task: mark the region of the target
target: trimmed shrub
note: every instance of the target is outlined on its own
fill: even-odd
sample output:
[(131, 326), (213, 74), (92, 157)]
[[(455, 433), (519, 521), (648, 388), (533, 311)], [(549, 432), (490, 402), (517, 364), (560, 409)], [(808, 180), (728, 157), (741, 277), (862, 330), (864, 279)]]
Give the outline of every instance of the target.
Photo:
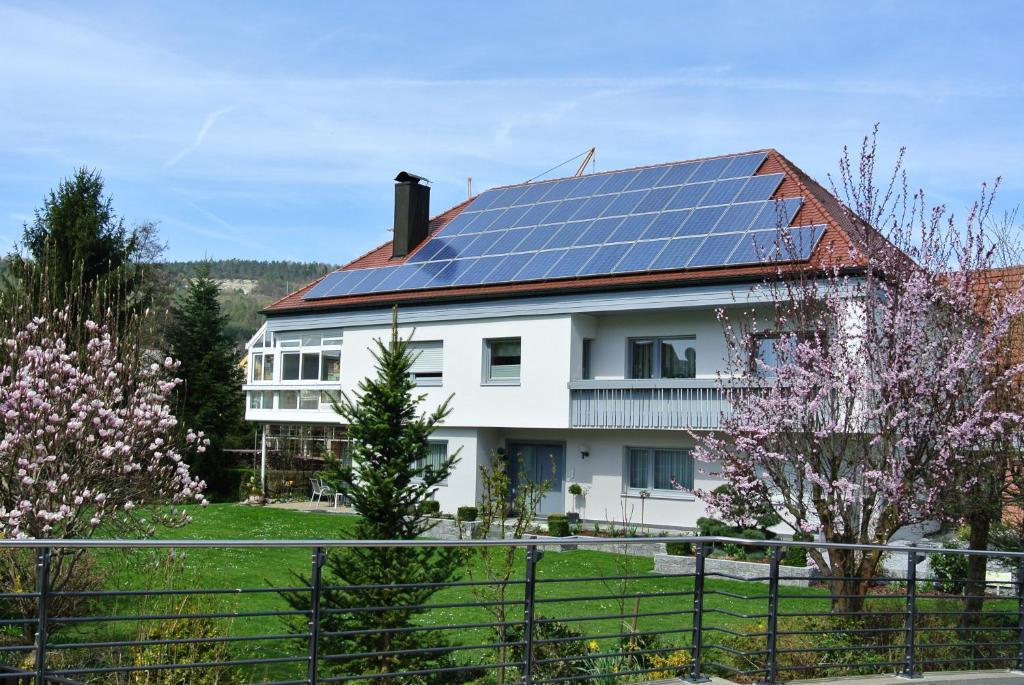
[(568, 488), (568, 493), (575, 496), (579, 496), (583, 494), (583, 490), (581, 485), (577, 483), (572, 483)]
[[(767, 547), (761, 546), (746, 545), (741, 547), (744, 551), (744, 557), (753, 558), (763, 557), (767, 550)], [(738, 534), (741, 539), (762, 541), (767, 539), (764, 532), (756, 529), (745, 529)]]
[(675, 556), (693, 556), (694, 552), (694, 548), (693, 543), (687, 542), (670, 542), (666, 544), (666, 550), (667, 554)]
[[(805, 548), (788, 547), (782, 562), (786, 566), (807, 567), (807, 552)], [(811, 542), (814, 536), (810, 533), (802, 532), (795, 532), (792, 537), (793, 541)]]
[(736, 537), (738, 530), (722, 521), (715, 519), (706, 517), (702, 517), (697, 520), (698, 529), (701, 536), (723, 536)]
[(549, 515), (547, 520), (548, 530), (549, 534), (556, 537), (564, 537), (569, 535), (569, 525), (566, 514), (558, 513)]
[(421, 508), (421, 513), (428, 515), (435, 515), (440, 513), (440, 503), (435, 500), (427, 500), (422, 503)]
[(462, 521), (476, 521), (478, 516), (478, 511), (477, 507), (471, 506), (462, 506), (457, 509), (457, 520)]
[(968, 556), (962, 554), (941, 553), (931, 555), (930, 564), (936, 581), (934, 586), (942, 592), (949, 594), (957, 594), (963, 591), (964, 584), (968, 571)]

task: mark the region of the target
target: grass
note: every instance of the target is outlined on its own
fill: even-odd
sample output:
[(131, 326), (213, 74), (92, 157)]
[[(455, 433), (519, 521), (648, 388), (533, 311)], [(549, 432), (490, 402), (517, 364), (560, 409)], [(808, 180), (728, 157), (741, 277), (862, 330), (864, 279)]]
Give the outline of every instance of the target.
[[(538, 565), (538, 615), (554, 619), (589, 618), (568, 623), (575, 630), (598, 639), (603, 646), (614, 647), (614, 638), (600, 638), (624, 631), (623, 618), (604, 618), (622, 614), (657, 613), (661, 615), (640, 618), (635, 628), (642, 631), (668, 631), (660, 639), (667, 644), (689, 645), (690, 637), (693, 579), (653, 575), (653, 560), (609, 552), (584, 551), (547, 552)], [(253, 613), (287, 610), (289, 605), (272, 589), (301, 584), (297, 574), (309, 575), (312, 550), (300, 548), (283, 549), (269, 546), (239, 549), (192, 549), (170, 556), (167, 550), (106, 550), (98, 556), (109, 589), (197, 588), (202, 589), (258, 588), (266, 591), (258, 594), (205, 595), (193, 600), (184, 613), (226, 612)], [(355, 518), (349, 516), (223, 504), (195, 510), (193, 523), (181, 529), (162, 531), (157, 537), (168, 539), (334, 539), (350, 537)], [(707, 578), (704, 627), (740, 631), (763, 631), (767, 602), (767, 584)], [(485, 608), (471, 605), (479, 599), (467, 586), (441, 589), (431, 601), (436, 604), (471, 604), (462, 607), (436, 609), (417, 617), (418, 622), (444, 629), (451, 644), (471, 645), (493, 641), (493, 636), (483, 629), (456, 629), (461, 625), (494, 621)], [(828, 612), (831, 606), (827, 591), (819, 588), (783, 587), (779, 608), (782, 613)], [(227, 619), (221, 631), (238, 636), (279, 635), (295, 629), (279, 616), (255, 616)], [(92, 623), (60, 632), (61, 640), (131, 639), (138, 629), (137, 622)], [(305, 655), (303, 642), (280, 640), (234, 643), (231, 654), (245, 658)], [(100, 614), (164, 613), (167, 609), (129, 597), (107, 602)], [(482, 580), (482, 568), (478, 556), (468, 553), (463, 580)], [(872, 599), (883, 610), (902, 610), (902, 597)], [(260, 677), (289, 677), (289, 666), (271, 667)], [(525, 552), (517, 552), (516, 579), (524, 577)], [(651, 594), (622, 602), (607, 596), (622, 593)], [(644, 576), (627, 584), (605, 578), (622, 575)], [(522, 585), (509, 588), (509, 600), (522, 598)], [(490, 658), (488, 652), (468, 652), (474, 660)], [(510, 607), (510, 621), (521, 617), (521, 609)], [(932, 599), (920, 599), (919, 608), (926, 611)], [(1002, 608), (1001, 603), (992, 602), (990, 608)]]

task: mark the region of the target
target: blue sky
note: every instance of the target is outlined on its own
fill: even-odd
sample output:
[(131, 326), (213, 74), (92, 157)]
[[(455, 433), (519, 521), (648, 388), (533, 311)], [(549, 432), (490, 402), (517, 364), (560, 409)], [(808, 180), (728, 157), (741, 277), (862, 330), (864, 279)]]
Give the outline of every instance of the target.
[(246, 257), (344, 262), (387, 239), (392, 216), (392, 178), (402, 168), (430, 178), (435, 212), (464, 199), (468, 175), (479, 189), (528, 179), (594, 145), (597, 170), (774, 146), (819, 180), (834, 169), (843, 144), (856, 144), (877, 120), (889, 158), (901, 144), (908, 146), (912, 183), (961, 214), (983, 181), (1002, 175), (1001, 210), (1024, 201), (1024, 51), (1019, 38), (1024, 15), (1019, 3), (622, 2), (578, 3), (550, 1), (518, 3), (229, 3), (0, 3), (0, 249), (7, 252), (47, 190), (79, 164), (101, 169), (119, 211), (132, 221), (157, 220), (171, 259)]

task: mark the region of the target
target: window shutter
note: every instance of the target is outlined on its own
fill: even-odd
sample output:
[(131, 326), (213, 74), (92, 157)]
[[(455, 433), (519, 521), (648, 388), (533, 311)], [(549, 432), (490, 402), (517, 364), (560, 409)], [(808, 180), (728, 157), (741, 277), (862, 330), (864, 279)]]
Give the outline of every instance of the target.
[(428, 341), (426, 342), (414, 342), (409, 344), (409, 351), (414, 360), (410, 370), (412, 374), (442, 373), (443, 367), (443, 341)]

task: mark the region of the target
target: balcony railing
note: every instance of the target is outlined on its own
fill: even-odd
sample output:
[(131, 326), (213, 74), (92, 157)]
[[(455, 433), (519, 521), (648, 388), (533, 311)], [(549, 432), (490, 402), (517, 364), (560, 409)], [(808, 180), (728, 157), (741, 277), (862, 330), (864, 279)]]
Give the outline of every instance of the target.
[(721, 417), (730, 410), (727, 394), (735, 391), (723, 391), (715, 379), (628, 379), (624, 380), (586, 380), (570, 382), (570, 426), (576, 428), (666, 429), (714, 430), (720, 427)]
[[(911, 678), (925, 671), (1024, 667), (1024, 584), (1021, 580), (1022, 553), (701, 537), (660, 538), (680, 546), (679, 556), (659, 555), (654, 572), (624, 551), (631, 545), (650, 545), (651, 538), (587, 538), (589, 547), (605, 548), (610, 555), (600, 562), (589, 552), (570, 551), (577, 539), (417, 541), (44, 541), (0, 540), (0, 552), (35, 575), (35, 588), (7, 587), (0, 590), (0, 682), (43, 683), (193, 682), (239, 682), (290, 685), (342, 682), (406, 684), (414, 674), (429, 682), (485, 682), (497, 671), (508, 684), (637, 682), (638, 678), (685, 678), (698, 683), (708, 674), (771, 684), (790, 678), (897, 673)], [(253, 569), (281, 566), (295, 575), (288, 587), (268, 583), (256, 572), (246, 587), (196, 586), (143, 573), (128, 587), (81, 591), (52, 586), (59, 561), (75, 548), (87, 548), (125, 566), (154, 549), (186, 551), (190, 565), (221, 564), (247, 553)], [(464, 577), (444, 582), (391, 585), (343, 585), (324, 568), (329, 556), (348, 548), (392, 554), (409, 547), (458, 547), (464, 551)], [(821, 555), (879, 549), (890, 562), (866, 583), (863, 607), (837, 609), (829, 585), (849, 578), (814, 575), (792, 560), (815, 548)], [(1002, 574), (984, 585), (964, 583), (962, 578), (933, 577), (923, 560), (939, 553), (983, 557)], [(510, 575), (487, 578), (479, 562), (482, 547), (521, 548)], [(400, 606), (386, 599), (399, 590), (428, 588), (426, 603)], [(397, 637), (425, 630), (443, 638), (441, 647), (413, 647)], [(345, 642), (367, 634), (396, 636), (397, 647), (385, 638), (374, 651), (360, 651)], [(443, 663), (408, 668), (411, 659), (447, 654)], [(374, 615), (370, 632), (340, 619)], [(305, 609), (286, 603), (280, 594), (304, 598)], [(561, 554), (590, 555), (569, 564)], [(355, 665), (368, 660), (376, 666), (367, 670)], [(146, 674), (166, 674), (158, 680), (145, 680)]]

